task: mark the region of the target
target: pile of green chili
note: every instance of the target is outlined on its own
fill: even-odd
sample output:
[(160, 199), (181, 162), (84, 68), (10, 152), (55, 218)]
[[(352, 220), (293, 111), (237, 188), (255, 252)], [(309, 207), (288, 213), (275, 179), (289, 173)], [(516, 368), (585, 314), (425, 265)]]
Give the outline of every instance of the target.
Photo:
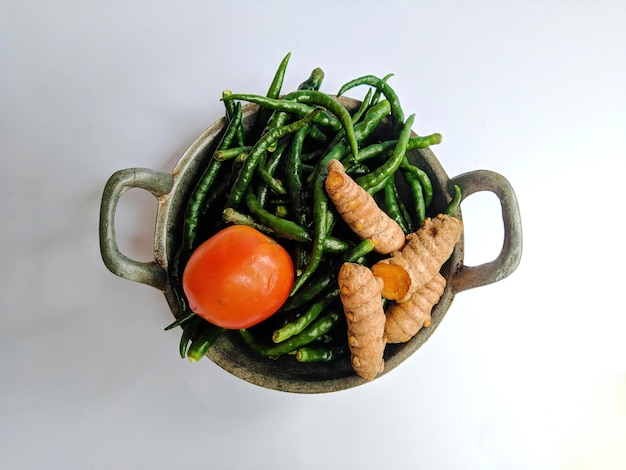
[[(320, 91), (325, 73), (317, 67), (295, 91), (284, 93), (282, 89), (290, 53), (281, 62), (265, 95), (235, 94), (227, 90), (222, 94), (226, 123), (218, 143), (189, 198), (184, 217), (181, 245), (170, 265), (170, 281), (182, 314), (166, 330), (181, 326), (180, 355), (194, 361), (201, 359), (224, 330), (207, 322), (189, 309), (181, 284), (181, 275), (192, 252), (203, 242), (229, 224), (247, 224), (275, 238), (291, 253), (296, 271), (296, 279), (290, 297), (277, 313), (257, 326), (237, 331), (241, 338), (256, 353), (269, 358), (290, 355), (299, 362), (328, 361), (347, 352), (346, 327), (336, 283), (339, 268), (344, 261), (364, 263), (369, 266), (380, 259), (369, 240), (360, 241), (337, 215), (324, 190), (328, 162), (333, 159), (341, 160), (348, 173), (376, 199), (381, 207), (408, 233), (415, 231), (429, 215), (433, 196), (433, 186), (426, 172), (408, 160), (407, 150), (430, 147), (441, 142), (441, 134), (410, 136), (414, 115), (405, 118), (398, 96), (388, 82), (391, 75), (380, 78), (369, 74), (346, 83), (334, 96)], [(367, 86), (367, 93), (356, 110), (348, 110), (335, 98), (358, 86)], [(243, 103), (254, 103), (259, 106), (253, 125), (244, 125)], [(445, 212), (452, 213), (461, 200), (460, 188), (455, 187), (455, 193)], [(400, 197), (399, 185), (403, 185), (409, 196)]]

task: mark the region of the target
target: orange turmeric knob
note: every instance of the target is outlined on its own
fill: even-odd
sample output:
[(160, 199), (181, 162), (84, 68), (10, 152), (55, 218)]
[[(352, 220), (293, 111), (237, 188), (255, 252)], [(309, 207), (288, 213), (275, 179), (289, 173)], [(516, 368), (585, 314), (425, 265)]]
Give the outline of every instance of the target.
[(421, 328), (430, 326), (431, 320), (431, 312), (434, 305), (440, 300), (446, 285), (446, 280), (441, 274), (437, 273), (431, 280), (411, 295), (409, 299), (405, 302), (395, 302), (388, 307), (386, 313), (385, 335), (387, 343), (402, 343), (410, 340)]
[[(412, 294), (429, 281), (438, 273), (442, 265), (450, 256), (463, 231), (462, 220), (440, 213), (436, 218), (427, 218), (420, 229), (406, 237), (407, 242), (401, 251), (396, 252), (390, 257), (379, 262), (371, 268), (375, 275), (383, 279), (384, 284), (383, 293), (390, 292), (394, 294), (391, 298), (403, 302), (408, 300)], [(408, 276), (410, 283), (406, 294), (402, 296), (403, 291), (393, 287), (397, 285), (401, 285), (403, 276)], [(389, 264), (398, 266), (395, 268), (376, 266), (380, 264)]]
[(408, 294), (411, 283), (411, 279), (408, 273), (401, 265), (381, 262), (375, 264), (371, 269), (374, 275), (384, 280), (382, 292), (382, 296), (390, 300), (396, 300), (405, 298)]

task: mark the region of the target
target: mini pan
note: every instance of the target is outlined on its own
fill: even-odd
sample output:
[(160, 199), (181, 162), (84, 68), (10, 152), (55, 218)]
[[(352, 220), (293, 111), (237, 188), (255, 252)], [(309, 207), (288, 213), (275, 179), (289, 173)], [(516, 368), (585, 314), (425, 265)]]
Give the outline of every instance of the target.
[[(226, 122), (223, 118), (214, 123), (199, 136), (183, 154), (171, 174), (144, 168), (129, 168), (115, 172), (107, 181), (102, 196), (99, 228), (101, 255), (107, 268), (120, 277), (151, 286), (162, 291), (175, 318), (181, 315), (168, 275), (169, 263), (181, 242), (181, 227), (187, 202), (194, 187), (216, 146)], [(497, 282), (512, 274), (520, 262), (522, 250), (522, 234), (520, 213), (515, 193), (509, 182), (500, 174), (487, 170), (477, 170), (449, 178), (431, 149), (415, 149), (408, 152), (409, 160), (427, 172), (433, 184), (434, 196), (431, 207), (442, 212), (452, 197), (454, 185), (459, 185), (463, 190), (463, 200), (480, 191), (489, 191), (496, 195), (501, 204), (504, 239), (500, 253), (495, 260), (472, 268), (464, 264), (464, 238), (459, 240), (449, 260), (443, 265), (441, 272), (447, 281), (447, 286), (438, 304), (433, 308), (431, 327), (421, 329), (408, 343), (387, 345), (385, 353), (385, 374), (393, 370), (421, 347), (436, 330), (450, 307), (455, 295), (463, 291)], [(324, 393), (352, 388), (368, 382), (355, 374), (347, 358), (328, 363), (298, 363), (289, 357), (270, 359), (255, 354), (244, 344), (236, 331), (226, 331), (208, 351), (207, 356), (224, 370), (246, 381), (269, 389), (297, 393)], [(115, 215), (120, 198), (130, 188), (141, 188), (153, 194), (158, 202), (154, 239), (154, 259), (146, 263), (131, 259), (120, 251), (116, 240)], [(249, 104), (243, 107), (244, 126), (251, 126), (259, 109), (257, 105)], [(351, 111), (356, 110), (361, 102), (347, 97), (339, 97), (339, 101)], [(453, 216), (463, 219), (460, 205)], [(379, 138), (384, 138), (384, 127)]]

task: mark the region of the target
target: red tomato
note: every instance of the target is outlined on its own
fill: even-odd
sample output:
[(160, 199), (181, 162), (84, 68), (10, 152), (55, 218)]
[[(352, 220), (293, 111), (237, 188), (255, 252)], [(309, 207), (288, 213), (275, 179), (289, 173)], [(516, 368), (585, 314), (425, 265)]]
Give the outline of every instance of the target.
[(289, 253), (281, 246), (269, 237), (251, 227), (240, 225), (234, 225), (220, 231), (197, 248), (189, 259), (183, 274), (183, 288), (189, 302), (190, 308), (197, 314), (215, 325), (229, 329), (237, 329), (250, 327), (269, 317), (279, 309), (288, 297), (294, 283), (294, 266)]

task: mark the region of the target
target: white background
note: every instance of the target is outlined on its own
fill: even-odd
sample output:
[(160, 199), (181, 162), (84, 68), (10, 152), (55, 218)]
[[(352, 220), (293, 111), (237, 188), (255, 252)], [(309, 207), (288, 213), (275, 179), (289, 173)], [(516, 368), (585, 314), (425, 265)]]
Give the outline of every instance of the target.
[[(5, 0), (0, 5), (0, 219), (2, 223), (0, 301), (0, 466), (9, 469), (86, 469), (291, 468), (558, 469), (618, 469), (626, 463), (626, 368), (623, 231), (623, 162), (626, 155), (626, 4), (622, 1), (415, 2), (403, 1), (370, 2), (49, 1)], [(522, 213), (525, 252), (517, 272), (499, 283), (459, 294), (435, 335), (410, 359), (386, 376), (357, 389), (324, 395), (296, 395), (263, 389), (227, 374), (208, 360), (192, 364), (177, 357), (179, 331), (163, 332), (172, 317), (160, 291), (113, 276), (104, 266), (99, 254), (98, 217), (103, 184), (114, 171), (134, 166), (170, 171), (187, 146), (224, 111), (218, 100), (223, 89), (264, 94), (280, 59), (292, 52), (284, 89), (294, 89), (318, 65), (327, 73), (322, 89), (331, 94), (349, 79), (366, 74), (396, 74), (391, 80), (407, 114), (416, 112), (415, 131), (443, 133), (445, 142), (433, 149), (450, 176), (483, 167), (504, 174), (515, 188)], [(479, 264), (497, 257), (503, 238), (497, 199), (482, 192), (464, 202), (467, 264)], [(123, 197), (118, 212), (118, 234), (122, 250), (135, 259), (150, 260), (156, 203), (148, 193), (133, 189)]]

